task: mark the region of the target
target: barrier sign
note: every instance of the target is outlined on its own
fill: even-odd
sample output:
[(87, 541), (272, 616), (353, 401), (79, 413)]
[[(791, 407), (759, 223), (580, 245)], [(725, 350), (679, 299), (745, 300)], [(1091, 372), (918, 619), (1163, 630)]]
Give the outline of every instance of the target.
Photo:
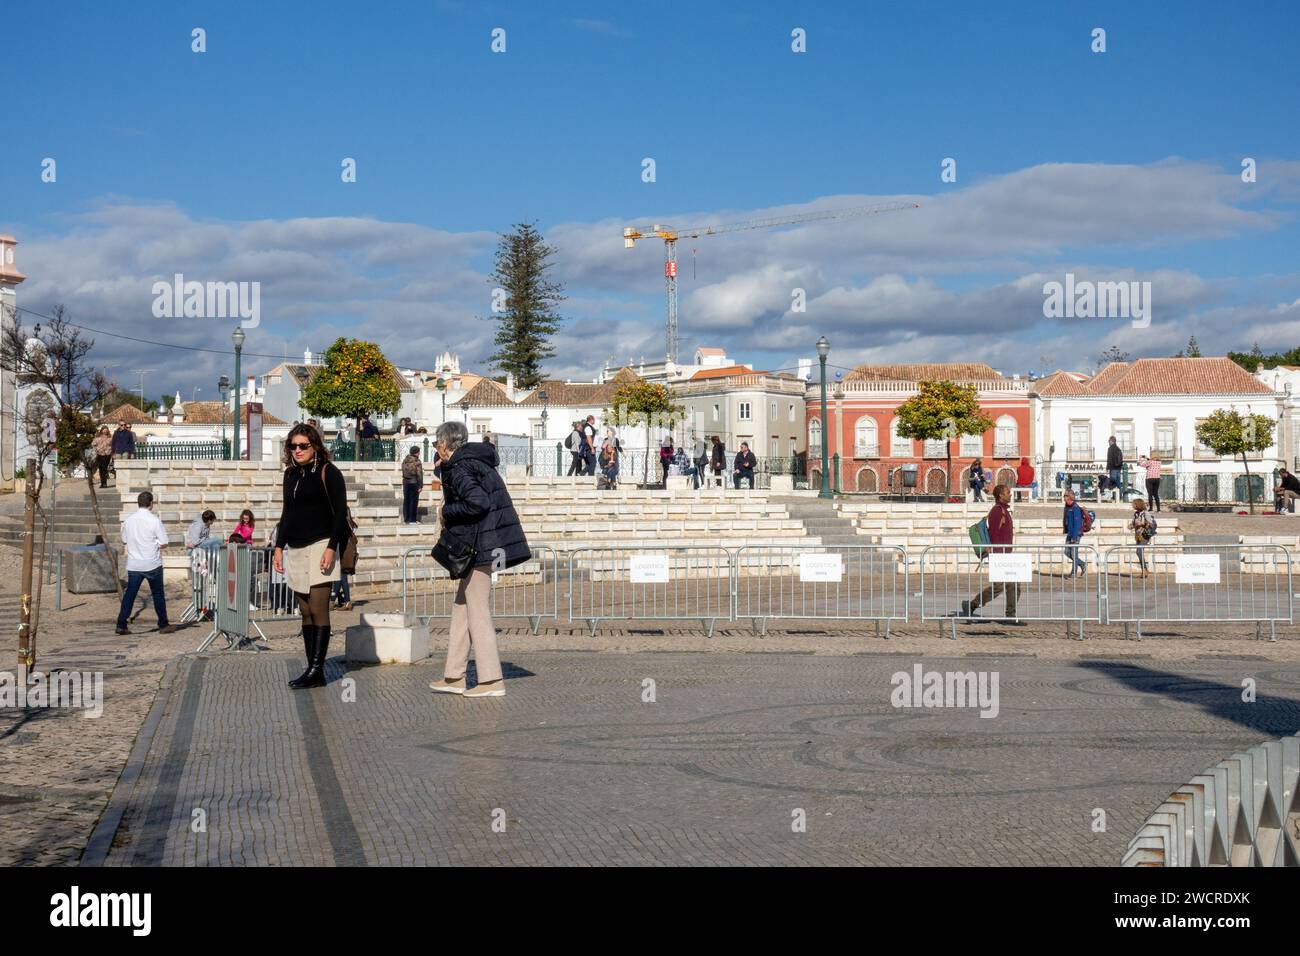
[(1176, 584), (1220, 584), (1220, 555), (1216, 553), (1208, 554), (1181, 554), (1176, 556)]
[[(219, 636), (225, 636), (230, 647), (243, 647), (251, 644), (250, 633), (256, 626), (251, 620), (250, 594), (252, 585), (252, 556), (247, 545), (223, 544), (210, 552), (209, 560), (213, 562), (215, 611), (213, 632), (200, 644), (198, 650), (203, 651)], [(224, 577), (224, 587), (219, 583)]]
[(630, 579), (632, 583), (667, 583), (669, 579), (669, 559), (667, 554), (655, 554), (653, 555), (631, 555), (630, 560)]
[(1032, 555), (1027, 553), (989, 554), (989, 581), (995, 583), (1032, 583)]
[(827, 554), (800, 554), (800, 583), (841, 583), (843, 576), (842, 554), (837, 553)]

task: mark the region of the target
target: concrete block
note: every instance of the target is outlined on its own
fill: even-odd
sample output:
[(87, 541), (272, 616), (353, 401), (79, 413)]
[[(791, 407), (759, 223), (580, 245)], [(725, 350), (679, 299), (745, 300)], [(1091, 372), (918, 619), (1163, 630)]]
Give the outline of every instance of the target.
[(422, 623), (415, 615), (367, 613), (361, 616), (361, 624), (347, 628), (345, 636), (345, 656), (347, 661), (365, 663), (414, 663), (429, 657), (429, 623)]
[(102, 545), (72, 547), (64, 550), (64, 572), (68, 592), (74, 594), (101, 593), (112, 593), (116, 590), (111, 561), (106, 548)]
[(788, 493), (793, 492), (794, 488), (793, 483), (793, 476), (787, 475), (772, 475), (770, 478), (770, 491), (773, 493)]
[(527, 479), (527, 466), (522, 464), (506, 464), (506, 481), (510, 483), (523, 482)]
[(693, 483), (691, 477), (683, 475), (671, 475), (667, 477), (667, 489), (671, 491), (674, 490), (693, 490)]

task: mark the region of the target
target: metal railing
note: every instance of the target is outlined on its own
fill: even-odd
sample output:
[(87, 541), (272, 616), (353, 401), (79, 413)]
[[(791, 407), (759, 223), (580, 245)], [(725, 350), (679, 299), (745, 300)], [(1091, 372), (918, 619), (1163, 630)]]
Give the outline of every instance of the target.
[(839, 545), (816, 549), (792, 545), (774, 546), (743, 546), (735, 552), (733, 566), (734, 619), (749, 618), (765, 635), (769, 619), (868, 620), (885, 623), (885, 634), (888, 638), (890, 622), (908, 619), (908, 568), (905, 549), (895, 546), (867, 545)]
[[(542, 619), (558, 619), (558, 582), (560, 574), (558, 557), (551, 547), (532, 548), (532, 557), (526, 562), (494, 573), (490, 599), (492, 618), (528, 618), (533, 634), (538, 633)], [(427, 546), (407, 549), (402, 560), (403, 613), (416, 615), (421, 620), (450, 619), (460, 581), (449, 579), (446, 571), (431, 557), (431, 549)]]
[(1020, 445), (1016, 442), (1008, 443), (995, 443), (993, 457), (1001, 459), (1017, 458), (1020, 457)]
[(193, 441), (187, 442), (153, 441), (136, 441), (133, 458), (141, 460), (223, 460), (230, 458), (230, 441)]
[(582, 547), (569, 553), (568, 568), (569, 621), (586, 620), (593, 636), (601, 620), (700, 620), (711, 637), (717, 620), (733, 620), (731, 585), (733, 567), (731, 551), (717, 546), (667, 546), (655, 547)]
[[(326, 440), (326, 446), (333, 460), (343, 462), (387, 461), (391, 462), (396, 460), (396, 451), (398, 444), (409, 445), (415, 442), (416, 435), (409, 435), (402, 438), (381, 438), (347, 441), (336, 439)], [(418, 436), (422, 440), (427, 436)]]
[[(250, 579), (248, 596), (251, 621), (287, 620), (299, 617), (299, 611), (295, 596), (288, 586), (283, 574), (274, 570), (271, 547), (249, 547)], [(211, 540), (190, 550), (191, 601), (181, 616), (179, 623), (211, 620), (217, 608), (219, 588), (225, 585), (225, 569), (219, 560), (223, 543)]]
[(1136, 639), (1142, 639), (1142, 621), (1177, 622), (1255, 622), (1257, 639), (1263, 623), (1269, 624), (1270, 640), (1276, 640), (1276, 623), (1293, 621), (1294, 598), (1290, 553), (1281, 545), (1185, 545), (1131, 545), (1110, 547), (1104, 554), (1104, 602), (1106, 623), (1124, 623), (1126, 636), (1130, 622), (1136, 625)]
[[(1076, 568), (1064, 545), (997, 545), (999, 554), (986, 545), (982, 557), (974, 544), (926, 546), (920, 554), (920, 597), (921, 620), (950, 621), (952, 639), (957, 639), (957, 621), (999, 620), (1004, 621), (1059, 621), (1066, 624), (1078, 623), (1078, 637), (1082, 640), (1084, 622), (1101, 622), (1100, 556), (1095, 546), (1083, 544), (1068, 546), (1087, 567), (1082, 573), (1070, 574)], [(999, 601), (1005, 605), (1005, 614), (976, 614), (982, 606), (992, 608)]]

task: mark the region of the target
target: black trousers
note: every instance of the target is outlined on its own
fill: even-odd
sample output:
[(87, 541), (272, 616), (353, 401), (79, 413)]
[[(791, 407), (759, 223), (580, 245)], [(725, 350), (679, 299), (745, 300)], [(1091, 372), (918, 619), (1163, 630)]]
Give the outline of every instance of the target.
[(1156, 511), (1160, 511), (1160, 504), (1159, 491), (1160, 479), (1155, 479), (1147, 478), (1145, 483), (1147, 492), (1149, 509)]
[(403, 521), (407, 523), (415, 523), (418, 519), (418, 511), (421, 485), (416, 483), (403, 482)]
[(567, 474), (569, 476), (581, 475), (585, 469), (583, 459), (581, 454), (577, 452), (571, 452), (572, 462)]
[(100, 488), (107, 487), (108, 474), (111, 461), (111, 456), (103, 455), (97, 455), (95, 464), (99, 474), (100, 480)]

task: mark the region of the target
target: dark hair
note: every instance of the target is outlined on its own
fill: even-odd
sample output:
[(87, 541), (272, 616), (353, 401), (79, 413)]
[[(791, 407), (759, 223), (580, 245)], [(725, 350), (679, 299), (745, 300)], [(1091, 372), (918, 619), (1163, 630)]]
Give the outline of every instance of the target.
[(316, 460), (321, 466), (330, 461), (330, 455), (323, 442), (322, 437), (318, 430), (309, 424), (300, 423), (293, 426), (286, 437), (283, 455), (283, 460), (286, 467), (296, 464), (289, 446), (295, 436), (302, 435), (308, 438), (314, 447)]
[(214, 522), (217, 516), (216, 516), (215, 512), (209, 509), (204, 511), (201, 516), (201, 520), (205, 522)]
[(148, 508), (153, 504), (154, 498), (151, 492), (147, 491), (141, 491), (137, 497), (137, 503), (140, 508)]
[(232, 533), (228, 539), (228, 543), (244, 543), (244, 539), (237, 533)]
[(247, 524), (251, 527), (255, 527), (255, 517), (250, 509), (244, 509), (240, 514), (240, 521), (243, 522), (246, 514), (248, 518)]

